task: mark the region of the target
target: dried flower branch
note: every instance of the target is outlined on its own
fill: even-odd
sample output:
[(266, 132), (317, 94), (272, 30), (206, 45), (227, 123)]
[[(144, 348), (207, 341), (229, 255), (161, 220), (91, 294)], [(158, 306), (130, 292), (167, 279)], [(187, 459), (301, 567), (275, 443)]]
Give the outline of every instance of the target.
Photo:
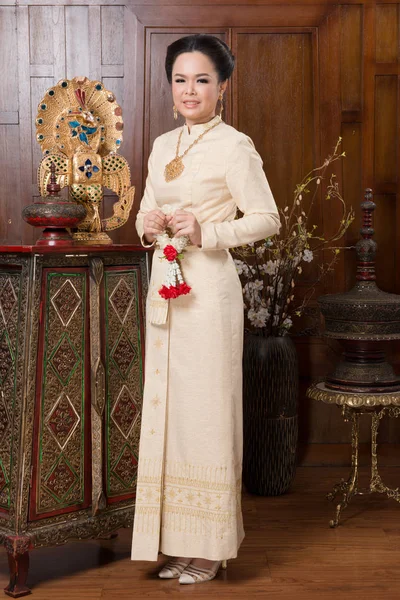
[[(325, 180), (333, 163), (345, 156), (345, 152), (339, 153), (340, 137), (334, 149), (321, 166), (311, 170), (295, 188), (292, 205), (280, 210), (282, 227), (279, 234), (257, 243), (235, 248), (232, 252), (238, 272), (242, 279), (245, 306), (250, 323), (265, 336), (273, 335), (278, 336), (285, 335), (292, 326), (294, 316), (300, 316), (310, 301), (318, 284), (328, 272), (332, 271), (342, 248), (333, 244), (341, 239), (354, 219), (353, 209), (348, 210), (342, 197), (334, 174), (330, 175), (325, 194), (325, 201), (339, 202), (341, 209), (341, 216), (335, 233), (328, 238), (319, 233), (317, 225), (310, 223), (312, 209), (321, 192), (321, 182)], [(311, 262), (322, 250), (332, 252), (331, 259), (326, 262), (321, 261), (318, 277), (312, 284), (299, 305), (295, 303), (294, 289), (301, 275), (303, 262)], [(305, 207), (304, 197), (312, 192), (312, 197)]]

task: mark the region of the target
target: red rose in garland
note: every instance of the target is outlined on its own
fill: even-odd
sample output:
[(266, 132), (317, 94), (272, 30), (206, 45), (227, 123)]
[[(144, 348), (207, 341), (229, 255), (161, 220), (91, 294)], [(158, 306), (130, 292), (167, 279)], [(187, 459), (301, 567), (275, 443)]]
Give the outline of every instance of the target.
[(167, 259), (170, 262), (174, 261), (178, 255), (178, 251), (173, 246), (169, 244), (164, 249), (164, 255)]

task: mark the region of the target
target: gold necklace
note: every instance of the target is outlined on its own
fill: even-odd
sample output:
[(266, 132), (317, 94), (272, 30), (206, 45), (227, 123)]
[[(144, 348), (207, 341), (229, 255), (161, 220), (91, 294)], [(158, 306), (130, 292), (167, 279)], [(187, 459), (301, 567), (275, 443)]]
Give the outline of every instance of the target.
[(180, 157), (179, 152), (181, 140), (183, 132), (183, 127), (179, 136), (176, 151), (176, 155), (174, 159), (167, 164), (164, 171), (164, 175), (166, 182), (168, 182), (180, 176), (184, 170), (184, 165), (182, 160), (189, 150), (194, 146), (202, 139), (204, 135), (210, 131), (215, 127), (222, 121), (219, 116), (218, 119), (213, 125), (209, 127), (201, 134), (194, 141), (184, 152)]

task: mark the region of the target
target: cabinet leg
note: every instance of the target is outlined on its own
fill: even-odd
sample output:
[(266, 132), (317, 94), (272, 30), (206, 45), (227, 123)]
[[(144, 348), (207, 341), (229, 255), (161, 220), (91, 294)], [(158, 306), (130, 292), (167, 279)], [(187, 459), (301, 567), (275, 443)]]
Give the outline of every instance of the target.
[(29, 569), (29, 538), (8, 538), (5, 545), (7, 550), (10, 576), (10, 580), (9, 584), (4, 590), (5, 594), (13, 598), (18, 598), (30, 594), (31, 590), (27, 587), (26, 583)]

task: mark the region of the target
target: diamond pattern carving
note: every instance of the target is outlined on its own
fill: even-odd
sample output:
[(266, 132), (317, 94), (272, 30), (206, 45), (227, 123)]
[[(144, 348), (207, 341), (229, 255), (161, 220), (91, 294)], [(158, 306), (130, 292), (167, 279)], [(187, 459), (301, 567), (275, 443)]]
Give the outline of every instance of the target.
[(132, 483), (135, 478), (138, 464), (137, 460), (130, 447), (126, 444), (122, 453), (116, 465), (113, 470), (120, 480), (127, 488), (131, 487)]
[(11, 313), (17, 301), (17, 296), (14, 289), (10, 278), (8, 278), (2, 289), (0, 293), (0, 309), (5, 325), (7, 325), (8, 320)]
[(73, 347), (67, 334), (64, 334), (60, 342), (53, 352), (50, 358), (51, 363), (62, 383), (66, 385), (77, 365), (79, 361), (79, 356)]
[(45, 423), (60, 447), (63, 450), (73, 434), (80, 421), (80, 418), (67, 395), (63, 392), (50, 413), (46, 419)]
[(2, 385), (6, 378), (10, 368), (13, 364), (13, 356), (11, 351), (7, 333), (5, 332), (0, 342), (0, 384)]
[(120, 279), (118, 283), (110, 296), (110, 302), (114, 309), (119, 319), (122, 324), (124, 323), (134, 298), (134, 293), (129, 287), (124, 279)]
[(74, 286), (68, 278), (56, 293), (51, 297), (51, 302), (58, 316), (65, 327), (68, 326), (77, 309), (80, 305), (82, 300)]
[(135, 348), (133, 346), (123, 330), (112, 352), (112, 357), (118, 368), (123, 377), (126, 378), (134, 361), (137, 357)]
[(119, 395), (112, 411), (111, 416), (114, 422), (123, 436), (127, 439), (139, 416), (139, 409), (127, 386), (123, 385)]
[(78, 478), (64, 457), (61, 457), (61, 459), (56, 466), (47, 479), (45, 484), (48, 490), (60, 501), (65, 497)]

